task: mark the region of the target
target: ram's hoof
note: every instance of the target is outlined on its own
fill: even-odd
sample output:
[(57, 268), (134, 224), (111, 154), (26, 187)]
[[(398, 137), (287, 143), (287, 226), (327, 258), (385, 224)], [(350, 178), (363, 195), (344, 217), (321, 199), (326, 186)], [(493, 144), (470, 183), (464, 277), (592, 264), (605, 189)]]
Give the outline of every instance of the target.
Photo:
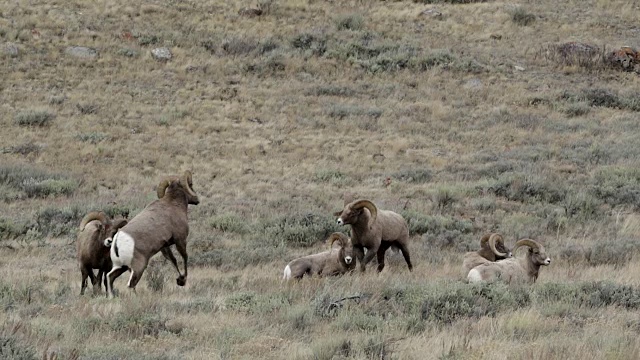
[(179, 276), (176, 280), (178, 286), (185, 286), (186, 284), (186, 278), (183, 276)]

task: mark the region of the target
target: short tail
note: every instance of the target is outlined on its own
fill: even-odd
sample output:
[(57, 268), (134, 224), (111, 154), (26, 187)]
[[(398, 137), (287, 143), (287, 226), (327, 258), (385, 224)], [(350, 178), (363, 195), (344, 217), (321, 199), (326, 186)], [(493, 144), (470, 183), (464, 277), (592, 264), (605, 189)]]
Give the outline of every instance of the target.
[(284, 270), (283, 276), (283, 280), (289, 280), (291, 277), (291, 269), (289, 265), (287, 265)]

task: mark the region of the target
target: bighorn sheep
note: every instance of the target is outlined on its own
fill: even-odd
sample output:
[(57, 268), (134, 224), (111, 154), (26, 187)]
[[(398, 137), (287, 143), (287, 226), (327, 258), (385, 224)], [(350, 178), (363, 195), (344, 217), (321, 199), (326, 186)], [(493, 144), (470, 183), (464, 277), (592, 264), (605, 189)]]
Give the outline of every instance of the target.
[[(410, 258), (410, 253), (408, 249), (409, 232), (407, 223), (401, 215), (389, 210), (379, 210), (370, 200), (357, 200), (345, 205), (343, 210), (335, 213), (338, 225), (351, 225), (354, 253), (360, 265), (360, 270), (365, 271), (367, 263), (377, 254), (378, 272), (382, 271), (385, 265), (384, 258), (386, 250), (392, 246), (400, 248), (410, 271), (413, 267)], [(366, 257), (364, 251), (365, 247), (367, 250)]]
[[(119, 230), (112, 239), (108, 239), (106, 243), (111, 243), (111, 259), (114, 265), (108, 275), (108, 297), (114, 297), (113, 286), (114, 280), (127, 270), (132, 272), (127, 286), (134, 290), (144, 271), (150, 258), (159, 251), (173, 264), (179, 275), (176, 281), (179, 286), (185, 286), (187, 277), (187, 263), (188, 257), (186, 247), (189, 230), (187, 214), (188, 204), (198, 205), (200, 200), (197, 195), (192, 189), (192, 175), (190, 171), (186, 171), (182, 177), (172, 176), (165, 179), (158, 185), (157, 190), (158, 199), (151, 203), (125, 226)], [(177, 262), (169, 246), (175, 245), (183, 260), (184, 274), (180, 272)]]
[(550, 264), (551, 260), (547, 255), (543, 246), (539, 243), (530, 239), (522, 239), (515, 243), (513, 250), (513, 254), (520, 246), (527, 246), (530, 248), (527, 254), (522, 257), (515, 257), (499, 261), (479, 265), (469, 271), (467, 278), (469, 282), (492, 281), (500, 279), (509, 284), (516, 283), (527, 283), (531, 284), (535, 282), (539, 274), (540, 266)]
[(329, 276), (340, 275), (355, 269), (355, 262), (353, 259), (353, 246), (350, 239), (345, 235), (337, 232), (328, 237), (329, 246), (332, 247), (334, 242), (338, 242), (340, 246), (321, 253), (310, 255), (295, 259), (288, 263), (284, 270), (283, 280), (288, 280), (292, 278), (300, 279), (305, 275), (312, 276), (312, 275)]
[(511, 257), (511, 252), (505, 247), (503, 237), (497, 233), (492, 233), (490, 234), (485, 234), (480, 241), (481, 248), (474, 252), (468, 252), (464, 254), (462, 269), (465, 279), (471, 269), (481, 264), (493, 262)]
[[(110, 257), (110, 249), (104, 243), (105, 239), (112, 237), (117, 231), (127, 223), (127, 219), (120, 219), (113, 224), (105, 213), (94, 211), (89, 213), (82, 219), (76, 241), (77, 257), (82, 277), (80, 296), (83, 295), (87, 286), (87, 278), (89, 277), (93, 286), (94, 295), (100, 291), (103, 278), (107, 289), (105, 274), (111, 270), (112, 264)], [(98, 269), (98, 274), (97, 279), (92, 269)]]

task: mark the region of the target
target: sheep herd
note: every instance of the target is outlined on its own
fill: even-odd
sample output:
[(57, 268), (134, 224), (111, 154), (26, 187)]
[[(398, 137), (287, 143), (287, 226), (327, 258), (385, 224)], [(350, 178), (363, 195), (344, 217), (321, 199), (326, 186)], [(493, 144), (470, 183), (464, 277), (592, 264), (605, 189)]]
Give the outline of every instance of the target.
[[(84, 294), (87, 284), (87, 278), (91, 279), (94, 293), (100, 292), (103, 280), (108, 298), (114, 296), (113, 285), (115, 279), (127, 271), (131, 272), (127, 287), (134, 291), (151, 257), (159, 252), (172, 263), (178, 273), (177, 284), (182, 287), (186, 284), (188, 257), (186, 247), (189, 230), (187, 215), (188, 204), (198, 205), (199, 199), (193, 188), (191, 171), (187, 171), (181, 176), (171, 176), (164, 179), (157, 187), (157, 198), (131, 220), (119, 219), (114, 221), (102, 212), (92, 211), (82, 219), (76, 243), (78, 261), (82, 277), (80, 296)], [(385, 267), (385, 252), (392, 247), (401, 251), (409, 270), (413, 269), (409, 248), (409, 231), (407, 222), (399, 213), (378, 209), (374, 203), (368, 200), (356, 200), (345, 205), (341, 211), (335, 213), (338, 225), (349, 225), (351, 229), (351, 238), (340, 232), (333, 233), (327, 240), (330, 250), (294, 259), (284, 267), (283, 280), (299, 279), (305, 276), (337, 276), (353, 271), (358, 263), (360, 271), (364, 272), (368, 263), (376, 256), (378, 273)], [(505, 245), (502, 235), (494, 233), (484, 235), (480, 240), (480, 250), (464, 254), (462, 266), (463, 276), (468, 282), (501, 281), (508, 283), (532, 283), (536, 281), (541, 266), (549, 265), (551, 261), (541, 243), (528, 239), (518, 240), (511, 252)], [(182, 258), (183, 269), (182, 273), (171, 248), (173, 244)], [(512, 256), (520, 247), (529, 247), (528, 254), (517, 258)], [(93, 269), (98, 269), (98, 276), (94, 275)]]

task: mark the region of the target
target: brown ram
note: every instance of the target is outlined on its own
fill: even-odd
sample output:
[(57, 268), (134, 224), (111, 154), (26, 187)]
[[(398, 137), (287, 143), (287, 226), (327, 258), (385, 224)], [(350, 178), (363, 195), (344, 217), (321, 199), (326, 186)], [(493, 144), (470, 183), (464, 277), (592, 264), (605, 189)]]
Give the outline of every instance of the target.
[[(386, 210), (379, 210), (370, 200), (357, 200), (345, 205), (343, 210), (335, 213), (338, 225), (351, 225), (351, 237), (354, 249), (354, 253), (360, 264), (360, 270), (365, 271), (366, 265), (377, 254), (378, 266), (378, 272), (382, 271), (385, 265), (384, 260), (386, 250), (392, 246), (400, 249), (410, 271), (413, 267), (410, 258), (410, 253), (408, 249), (409, 233), (407, 222), (400, 214)], [(367, 249), (366, 256), (363, 250)]]

